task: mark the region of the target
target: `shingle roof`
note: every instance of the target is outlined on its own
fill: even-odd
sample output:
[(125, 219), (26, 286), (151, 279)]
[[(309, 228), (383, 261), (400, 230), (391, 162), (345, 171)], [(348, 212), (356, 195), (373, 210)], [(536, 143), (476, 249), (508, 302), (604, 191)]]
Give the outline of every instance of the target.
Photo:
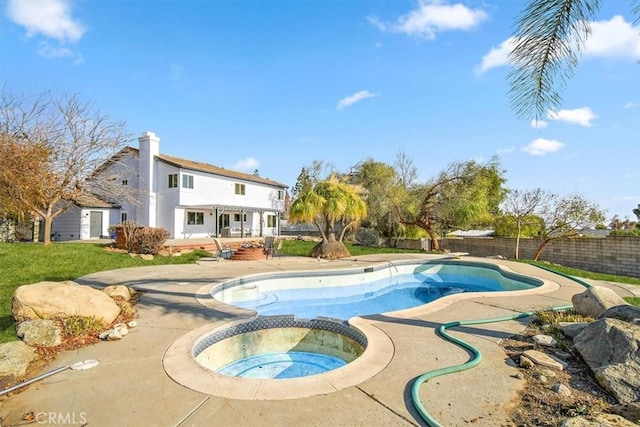
[[(279, 182), (258, 176), (219, 167), (206, 163), (189, 160), (173, 156), (161, 154), (156, 157), (162, 161), (168, 164), (179, 167), (196, 171), (199, 171), (221, 176), (259, 183), (282, 188), (287, 188), (288, 186)], [(132, 147), (127, 147), (127, 151), (139, 155), (139, 149)]]
[(107, 202), (103, 200), (94, 194), (86, 193), (78, 197), (74, 202), (78, 206), (86, 208), (110, 208), (119, 207), (119, 205)]
[(161, 154), (157, 155), (158, 159), (172, 165), (187, 169), (204, 172), (212, 174), (254, 182), (283, 188), (287, 188), (287, 185), (280, 183), (276, 181), (264, 178), (254, 175), (235, 171), (219, 167), (206, 163), (188, 160), (168, 155)]

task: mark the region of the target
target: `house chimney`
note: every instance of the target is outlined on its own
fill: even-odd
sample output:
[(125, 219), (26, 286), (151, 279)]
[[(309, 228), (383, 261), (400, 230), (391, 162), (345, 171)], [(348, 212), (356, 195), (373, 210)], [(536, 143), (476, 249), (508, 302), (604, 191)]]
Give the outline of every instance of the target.
[(160, 140), (153, 132), (147, 131), (142, 134), (138, 139), (139, 145), (139, 164), (138, 171), (139, 177), (138, 181), (141, 198), (141, 205), (138, 210), (140, 214), (137, 220), (140, 224), (152, 227), (156, 227), (156, 198), (157, 184), (155, 174), (155, 158), (159, 153), (159, 144)]

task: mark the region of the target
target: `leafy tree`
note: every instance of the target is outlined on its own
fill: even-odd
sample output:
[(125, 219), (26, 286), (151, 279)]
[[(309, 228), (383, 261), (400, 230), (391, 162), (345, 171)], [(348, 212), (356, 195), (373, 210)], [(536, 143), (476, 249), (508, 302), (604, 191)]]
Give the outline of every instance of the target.
[[(495, 218), (494, 227), (495, 235), (501, 237), (517, 237), (518, 233), (517, 220), (513, 215), (501, 215)], [(529, 238), (536, 237), (542, 234), (542, 230), (544, 226), (543, 219), (534, 214), (523, 217), (522, 221), (522, 225), (520, 233), (520, 237)]]
[(324, 173), (328, 170), (332, 170), (332, 166), (320, 160), (314, 160), (310, 166), (303, 166), (295, 184), (292, 189), (292, 197), (295, 199), (305, 192), (312, 190), (315, 185), (320, 181), (331, 175), (331, 172), (323, 178)]
[(401, 199), (406, 196), (406, 189), (396, 169), (391, 166), (381, 162), (377, 162), (372, 159), (367, 159), (354, 166), (349, 176), (350, 183), (360, 186), (365, 190), (363, 197), (367, 205), (368, 215), (363, 225), (377, 230), (384, 237), (395, 237), (401, 235), (403, 226), (396, 212), (393, 208), (393, 204), (399, 204)]
[(57, 97), (48, 92), (34, 99), (12, 97), (3, 90), (0, 99), (0, 197), (5, 204), (9, 199), (12, 210), (26, 211), (44, 220), (44, 244), (50, 244), (51, 227), (53, 219), (68, 209), (80, 199), (90, 194), (135, 203), (135, 195), (128, 186), (122, 186), (115, 177), (99, 181), (90, 179), (102, 164), (121, 148), (127, 139), (123, 122), (113, 122), (92, 108), (91, 104), (81, 102), (77, 96)]
[(550, 194), (540, 189), (536, 189), (527, 191), (515, 190), (508, 190), (503, 206), (506, 214), (514, 219), (516, 231), (516, 238), (515, 259), (519, 259), (519, 250), (520, 238), (525, 227), (530, 226), (539, 227), (539, 218), (532, 215)]
[(604, 220), (604, 213), (600, 210), (596, 204), (590, 202), (578, 195), (573, 195), (562, 197), (555, 194), (549, 194), (537, 213), (544, 220), (544, 226), (541, 236), (542, 240), (534, 255), (534, 260), (538, 260), (543, 250), (547, 245), (556, 241), (579, 236), (585, 230)]
[[(564, 87), (579, 62), (579, 55), (590, 32), (589, 22), (596, 16), (601, 2), (597, 0), (530, 0), (520, 15), (513, 36), (516, 45), (510, 55), (510, 61), (513, 66), (508, 78), (510, 83), (511, 104), (517, 115), (521, 117), (533, 116), (537, 119), (543, 119), (549, 109), (558, 107), (561, 103), (560, 89)], [(632, 10), (640, 20), (640, 2), (635, 1)]]
[(409, 195), (402, 205), (394, 205), (404, 225), (421, 227), (428, 234), (432, 241), (434, 250), (440, 250), (438, 229), (443, 237), (452, 227), (469, 228), (479, 226), (485, 226), (491, 224), (494, 215), (499, 214), (499, 206), (504, 196), (502, 185), (505, 181), (497, 159), (493, 158), (488, 164), (482, 165), (474, 161), (451, 164), (428, 183), (416, 186), (409, 191)]
[[(353, 185), (344, 182), (333, 176), (328, 179), (319, 182), (310, 190), (303, 193), (292, 203), (289, 214), (290, 220), (294, 223), (298, 222), (315, 224), (322, 237), (322, 242), (313, 249), (311, 255), (326, 258), (338, 258), (350, 256), (349, 252), (342, 242), (346, 232), (367, 216), (366, 204), (360, 195), (361, 189)], [(336, 238), (336, 224), (341, 226), (338, 237)]]

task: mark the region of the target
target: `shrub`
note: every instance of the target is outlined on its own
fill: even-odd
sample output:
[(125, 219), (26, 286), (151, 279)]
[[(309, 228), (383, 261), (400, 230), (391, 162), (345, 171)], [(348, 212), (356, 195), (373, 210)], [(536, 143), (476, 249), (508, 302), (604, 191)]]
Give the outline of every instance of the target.
[(377, 231), (372, 228), (368, 228), (362, 227), (358, 228), (355, 234), (355, 243), (366, 246), (379, 246), (379, 235)]
[(634, 228), (632, 229), (619, 229), (611, 230), (610, 235), (613, 236), (640, 236), (640, 228)]
[(140, 227), (135, 234), (133, 247), (136, 253), (143, 254), (150, 254), (155, 255), (160, 252), (169, 236), (169, 232), (163, 228)]
[(103, 326), (101, 321), (93, 316), (70, 316), (62, 321), (65, 336), (70, 337), (76, 337), (84, 335), (96, 334), (101, 330)]

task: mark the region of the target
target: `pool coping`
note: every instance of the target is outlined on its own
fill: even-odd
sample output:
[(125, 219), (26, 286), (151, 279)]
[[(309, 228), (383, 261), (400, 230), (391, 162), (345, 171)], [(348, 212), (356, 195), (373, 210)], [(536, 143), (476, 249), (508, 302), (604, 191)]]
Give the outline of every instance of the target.
[[(284, 400), (310, 397), (335, 392), (361, 383), (373, 377), (385, 369), (394, 357), (395, 349), (392, 339), (376, 325), (375, 315), (349, 318), (347, 324), (358, 329), (366, 336), (369, 344), (361, 356), (343, 367), (328, 372), (307, 377), (287, 379), (258, 379), (233, 377), (216, 373), (201, 365), (193, 355), (193, 347), (205, 336), (228, 327), (228, 323), (221, 326), (206, 325), (189, 332), (178, 339), (168, 348), (163, 356), (162, 362), (165, 372), (176, 382), (193, 390), (215, 396), (243, 400)], [(462, 300), (476, 298), (536, 295), (552, 292), (560, 288), (560, 284), (548, 279), (534, 277), (543, 284), (527, 290), (459, 293), (442, 297), (434, 301), (417, 307), (380, 314), (398, 318), (409, 319), (438, 311)], [(239, 307), (224, 303), (212, 297), (211, 293), (213, 289), (224, 285), (224, 283), (203, 285), (196, 293), (197, 302), (208, 308), (236, 316), (234, 321), (254, 319), (258, 317), (256, 311)], [(254, 275), (242, 275), (227, 282), (236, 281), (244, 277), (250, 278), (249, 283), (257, 277), (277, 276), (282, 273), (261, 273)], [(490, 260), (485, 261), (507, 272), (532, 277)], [(350, 272), (355, 269), (346, 267), (330, 270), (331, 275), (339, 274), (341, 271)], [(389, 262), (385, 261), (367, 266), (375, 268), (389, 266)], [(420, 263), (420, 260), (408, 259), (407, 264)], [(296, 271), (297, 275), (306, 274), (306, 270)], [(308, 270), (314, 274), (318, 274), (318, 270)], [(456, 256), (441, 259), (460, 258)]]
[(305, 377), (286, 379), (258, 379), (233, 377), (216, 373), (199, 364), (193, 355), (193, 347), (203, 337), (228, 326), (211, 327), (213, 325), (205, 325), (182, 336), (171, 345), (164, 354), (162, 362), (165, 372), (177, 383), (196, 391), (225, 398), (244, 400), (282, 400), (295, 399), (331, 393), (359, 384), (374, 376), (384, 369), (391, 361), (395, 352), (393, 343), (390, 337), (380, 329), (374, 326), (372, 321), (361, 318), (354, 318), (349, 321), (349, 325), (356, 328), (366, 336), (368, 344), (364, 352), (355, 360), (340, 368), (320, 374)]

